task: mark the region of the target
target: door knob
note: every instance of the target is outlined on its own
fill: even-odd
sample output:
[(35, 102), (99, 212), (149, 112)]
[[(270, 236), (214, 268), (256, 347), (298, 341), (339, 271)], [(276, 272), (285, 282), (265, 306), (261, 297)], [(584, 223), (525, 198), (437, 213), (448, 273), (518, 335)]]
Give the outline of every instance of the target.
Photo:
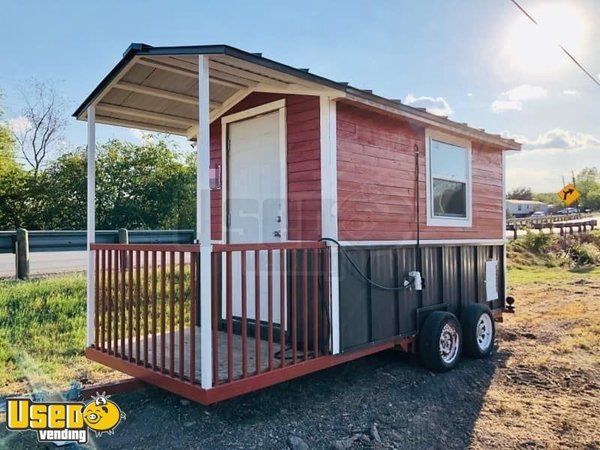
[(277, 230), (273, 232), (273, 236), (276, 237), (280, 238), (281, 236), (281, 231), (279, 230)]

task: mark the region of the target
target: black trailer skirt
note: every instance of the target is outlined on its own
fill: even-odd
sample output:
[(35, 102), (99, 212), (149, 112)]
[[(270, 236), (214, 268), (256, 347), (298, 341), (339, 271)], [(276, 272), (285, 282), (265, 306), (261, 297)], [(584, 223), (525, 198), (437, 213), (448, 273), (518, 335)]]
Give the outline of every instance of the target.
[[(505, 287), (504, 259), (504, 246), (484, 244), (438, 245), (422, 245), (420, 249), (420, 268), (423, 279), (423, 290), (408, 289), (399, 291), (387, 291), (372, 285), (359, 275), (341, 250), (339, 254), (339, 283), (340, 337), (341, 351), (394, 337), (415, 335), (428, 312), (439, 309), (446, 310), (458, 315), (464, 306), (471, 303), (487, 303), (491, 309), (503, 308)], [(410, 271), (419, 270), (417, 262), (417, 249), (413, 246), (344, 246), (345, 252), (365, 275), (376, 283), (386, 286), (401, 286)], [(486, 261), (497, 261), (496, 281), (498, 296), (496, 300), (488, 301), (486, 293)]]

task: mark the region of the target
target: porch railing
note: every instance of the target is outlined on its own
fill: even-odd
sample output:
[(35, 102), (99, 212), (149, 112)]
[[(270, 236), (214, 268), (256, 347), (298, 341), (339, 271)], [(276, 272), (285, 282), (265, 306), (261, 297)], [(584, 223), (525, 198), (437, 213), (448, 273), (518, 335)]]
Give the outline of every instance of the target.
[(197, 263), (199, 249), (198, 245), (161, 245), (91, 244), (95, 254), (95, 348), (118, 358), (194, 383), (197, 379), (196, 369)]
[(292, 242), (271, 244), (238, 244), (213, 246), (212, 265), (212, 314), (213, 384), (217, 385), (280, 369), (329, 354), (329, 250), (325, 244), (317, 242)]
[[(330, 252), (325, 244), (316, 242), (290, 242), (286, 243), (213, 245), (211, 260), (212, 342), (213, 387), (282, 369), (328, 355), (330, 330), (329, 297)], [(200, 383), (200, 329), (199, 286), (201, 282), (198, 245), (91, 244), (95, 254), (95, 349), (113, 357), (186, 382)]]

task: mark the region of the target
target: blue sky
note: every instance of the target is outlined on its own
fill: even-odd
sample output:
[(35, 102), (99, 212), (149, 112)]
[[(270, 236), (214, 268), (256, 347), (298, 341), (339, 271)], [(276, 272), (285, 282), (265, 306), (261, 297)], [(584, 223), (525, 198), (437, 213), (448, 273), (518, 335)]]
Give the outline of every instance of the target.
[[(19, 89), (31, 78), (54, 82), (65, 98), (70, 114), (115, 64), (132, 41), (157, 45), (228, 44), (298, 67), (309, 67), (312, 72), (387, 96), (450, 114), (451, 119), (518, 137), (525, 145), (522, 154), (509, 156), (508, 186), (526, 185), (538, 190), (559, 190), (561, 176), (600, 163), (600, 88), (582, 74), (549, 40), (560, 39), (600, 80), (600, 2), (593, 0), (552, 1), (521, 0), (521, 4), (547, 25), (548, 35), (531, 25), (509, 0), (484, 0), (299, 2), (265, 1), (260, 2), (182, 1), (113, 1), (91, 2), (57, 0), (53, 1), (4, 2), (0, 19), (0, 87), (8, 119), (17, 119), (23, 106)], [(85, 124), (70, 120), (65, 137), (72, 146), (85, 143)], [(112, 137), (138, 139), (131, 131), (101, 126), (97, 136), (102, 140)]]

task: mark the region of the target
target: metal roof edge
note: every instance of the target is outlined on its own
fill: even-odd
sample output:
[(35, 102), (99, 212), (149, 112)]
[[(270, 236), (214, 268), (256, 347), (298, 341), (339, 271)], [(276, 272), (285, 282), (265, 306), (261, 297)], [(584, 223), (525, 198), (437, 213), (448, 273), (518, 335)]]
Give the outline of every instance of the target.
[(419, 108), (417, 108), (358, 89), (348, 86), (347, 93), (370, 100), (402, 113), (406, 113), (416, 117), (414, 119), (438, 123), (440, 126), (453, 128), (458, 133), (463, 132), (477, 136), (486, 141), (492, 140), (497, 145), (505, 145), (507, 150), (521, 150), (521, 144), (511, 139), (507, 139), (500, 136), (485, 132), (478, 129), (428, 112)]
[(421, 119), (425, 122), (434, 122), (443, 127), (451, 127), (457, 131), (480, 136), (482, 140), (493, 141), (498, 145), (506, 145), (507, 149), (514, 150), (521, 150), (521, 144), (511, 140), (441, 117), (411, 106), (394, 101), (365, 90), (358, 89), (345, 83), (339, 83), (318, 75), (269, 59), (257, 54), (248, 52), (225, 44), (163, 47), (155, 47), (142, 43), (132, 43), (125, 51), (122, 58), (75, 111), (72, 116), (78, 118), (92, 101), (96, 98), (114, 78), (135, 56), (144, 55), (151, 56), (174, 55), (213, 54), (222, 54), (230, 56), (274, 70), (278, 71), (326, 86), (333, 89), (362, 98), (382, 106), (382, 109), (389, 108), (413, 116), (415, 121)]

